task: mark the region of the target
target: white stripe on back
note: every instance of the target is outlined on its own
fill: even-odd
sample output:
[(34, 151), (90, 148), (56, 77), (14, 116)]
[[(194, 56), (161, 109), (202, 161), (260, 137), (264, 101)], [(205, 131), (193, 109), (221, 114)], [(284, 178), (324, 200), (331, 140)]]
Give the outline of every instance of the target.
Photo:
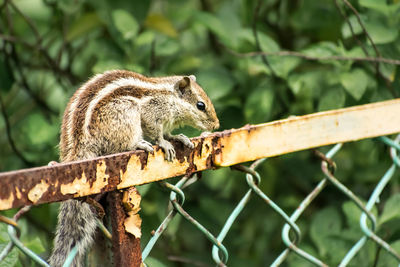
[(74, 144), (73, 143), (73, 132), (75, 127), (73, 127), (74, 119), (76, 112), (77, 106), (80, 100), (83, 93), (89, 85), (90, 85), (97, 81), (102, 76), (101, 74), (97, 74), (87, 82), (81, 87), (78, 89), (78, 93), (71, 104), (67, 112), (68, 112), (67, 129), (67, 147), (69, 147)]
[(161, 82), (153, 83), (138, 79), (133, 77), (127, 78), (121, 78), (113, 81), (97, 92), (96, 96), (91, 100), (86, 111), (84, 123), (83, 127), (84, 127), (83, 131), (87, 134), (89, 134), (88, 128), (95, 108), (101, 100), (113, 93), (117, 88), (122, 87), (130, 86), (138, 88), (145, 88), (151, 90), (167, 90), (172, 92), (174, 89), (174, 83), (168, 82)]

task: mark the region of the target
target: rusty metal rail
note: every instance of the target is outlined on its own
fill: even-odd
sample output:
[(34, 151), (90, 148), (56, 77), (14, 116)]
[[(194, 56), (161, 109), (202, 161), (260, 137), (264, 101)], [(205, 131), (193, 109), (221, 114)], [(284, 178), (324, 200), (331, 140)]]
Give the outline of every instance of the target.
[(153, 155), (141, 151), (121, 153), (89, 160), (58, 164), (54, 166), (43, 167), (0, 173), (0, 211), (21, 206), (59, 201), (82, 196), (120, 189), (204, 170), (221, 166), (228, 166), (253, 160), (341, 142), (346, 142), (396, 133), (400, 132), (400, 98), (371, 104), (295, 117), (258, 125), (248, 125), (242, 128), (223, 131), (206, 136), (192, 139), (195, 144), (194, 150), (183, 148), (181, 144), (174, 144), (177, 151), (177, 159), (170, 163), (164, 160), (164, 156), (161, 150), (157, 149)]

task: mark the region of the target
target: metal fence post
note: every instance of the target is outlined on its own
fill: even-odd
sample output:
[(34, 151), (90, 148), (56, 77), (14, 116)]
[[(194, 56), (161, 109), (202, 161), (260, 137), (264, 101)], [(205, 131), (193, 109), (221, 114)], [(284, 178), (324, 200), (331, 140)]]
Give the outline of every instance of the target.
[[(129, 217), (126, 213), (124, 208), (123, 197), (123, 192), (119, 191), (109, 192), (107, 199), (111, 212), (112, 240), (112, 247), (114, 259), (114, 266), (119, 267), (119, 266), (130, 267), (138, 267), (142, 265), (142, 261), (140, 243), (140, 238), (137, 238), (133, 235), (127, 232), (125, 228), (125, 220)], [(136, 187), (132, 189), (136, 191)]]

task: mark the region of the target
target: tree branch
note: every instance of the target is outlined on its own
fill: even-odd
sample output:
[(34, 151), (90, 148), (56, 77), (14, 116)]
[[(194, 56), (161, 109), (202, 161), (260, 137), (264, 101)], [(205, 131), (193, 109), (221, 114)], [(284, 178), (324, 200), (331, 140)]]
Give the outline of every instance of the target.
[(345, 61), (350, 61), (373, 62), (379, 62), (394, 65), (400, 65), (400, 60), (395, 59), (391, 59), (380, 57), (357, 57), (335, 56), (319, 57), (311, 56), (304, 54), (300, 52), (292, 51), (265, 52), (254, 52), (240, 53), (233, 50), (225, 46), (224, 47), (229, 53), (239, 57), (253, 57), (265, 55), (266, 56), (289, 56), (302, 58), (307, 60), (318, 61), (330, 60)]
[(30, 167), (34, 166), (33, 162), (30, 161), (26, 159), (23, 155), (18, 149), (15, 144), (14, 139), (12, 138), (10, 125), (9, 120), (7, 115), (5, 106), (3, 102), (1, 94), (0, 95), (0, 107), (2, 115), (4, 120), (6, 131), (7, 139), (9, 143), (11, 148), (18, 158), (20, 158), (22, 162), (23, 161), (26, 166)]
[[(256, 6), (254, 10), (254, 14), (253, 15), (254, 19), (252, 25), (252, 29), (256, 44), (256, 46), (257, 50), (262, 51), (262, 50), (259, 39), (257, 29), (257, 21), (259, 10), (260, 10), (262, 1), (260, 0), (258, 0)], [(275, 76), (275, 74), (266, 56), (266, 54), (262, 54), (261, 56), (262, 60), (269, 70), (270, 70), (271, 74)]]
[[(377, 47), (372, 38), (366, 29), (364, 25), (358, 12), (351, 3), (346, 0), (343, 0), (343, 1), (349, 9), (350, 8), (356, 17), (359, 24), (364, 34), (367, 38), (371, 44), (374, 50), (377, 57), (381, 59), (381, 55)], [(398, 97), (397, 96), (396, 90), (395, 92), (392, 85), (392, 82), (386, 77), (383, 74), (380, 70), (379, 62), (376, 62), (375, 66), (376, 68), (376, 75), (382, 77), (382, 78), (385, 82), (386, 86), (391, 93), (394, 97)], [(368, 55), (368, 53), (365, 54)]]

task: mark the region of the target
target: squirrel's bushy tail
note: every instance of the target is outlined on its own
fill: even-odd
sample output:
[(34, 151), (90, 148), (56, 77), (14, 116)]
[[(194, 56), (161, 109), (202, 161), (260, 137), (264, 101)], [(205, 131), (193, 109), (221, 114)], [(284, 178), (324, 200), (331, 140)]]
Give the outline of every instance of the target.
[(91, 210), (90, 205), (84, 202), (76, 200), (68, 200), (61, 203), (58, 219), (56, 234), (54, 242), (54, 248), (52, 254), (49, 259), (49, 262), (52, 267), (62, 267), (67, 257), (72, 249), (77, 245), (78, 252), (74, 259), (73, 263), (70, 267), (79, 267), (83, 266), (84, 258), (85, 254), (92, 244), (97, 225), (95, 212)]

